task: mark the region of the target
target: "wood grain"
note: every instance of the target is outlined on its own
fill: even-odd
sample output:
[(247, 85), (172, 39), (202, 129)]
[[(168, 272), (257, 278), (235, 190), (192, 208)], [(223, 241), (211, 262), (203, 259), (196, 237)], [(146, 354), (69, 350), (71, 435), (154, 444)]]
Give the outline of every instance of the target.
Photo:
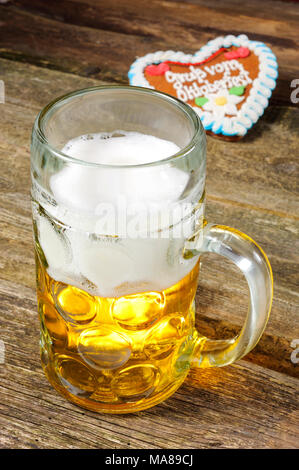
[[(280, 192), (272, 182), (272, 166), (262, 163), (263, 172), (259, 164), (276, 138), (278, 152), (283, 152), (284, 145), (296, 146), (296, 134), (287, 123), (297, 118), (299, 112), (295, 109), (285, 109), (282, 121), (280, 113), (266, 115), (261, 125), (265, 126), (255, 139), (241, 145), (224, 142), (208, 137), (207, 216), (211, 221), (237, 227), (257, 240), (268, 254), (274, 271), (275, 295), (271, 317), (265, 334), (258, 346), (246, 359), (293, 376), (298, 375), (297, 367), (290, 360), (292, 339), (299, 337), (297, 292), (298, 286), (297, 271), (298, 257), (295, 249), (299, 225), (296, 214), (297, 197), (295, 192), (296, 180), (294, 170), (285, 179), (281, 168), (275, 179), (281, 179)], [(0, 216), (2, 228), (2, 241), (0, 253), (4, 279), (19, 282), (31, 288), (35, 287), (29, 191), (30, 182), (29, 169), (29, 142), (32, 123), (38, 110), (56, 96), (68, 90), (94, 85), (97, 81), (0, 59), (0, 63), (7, 90), (5, 113), (0, 118), (2, 137), (0, 148), (4, 168), (1, 184), (0, 200), (2, 205)], [(202, 261), (201, 277), (197, 295), (198, 327), (202, 333), (214, 338), (231, 337), (237, 333), (245, 318), (247, 307), (247, 286), (240, 273), (226, 260), (206, 254)], [(284, 129), (287, 125), (291, 129), (286, 140)], [(274, 210), (277, 197), (280, 211)], [(286, 191), (282, 190), (285, 181)], [(285, 158), (284, 165), (288, 164)]]
[[(298, 366), (291, 361), (292, 339), (299, 338), (298, 315), (298, 142), (299, 111), (289, 101), (291, 79), (298, 76), (297, 5), (267, 0), (261, 9), (259, 0), (249, 2), (192, 0), (115, 1), (73, 0), (44, 2), (40, 0), (10, 0), (0, 4), (0, 79), (5, 81), (6, 103), (0, 105), (0, 316), (1, 338), (5, 345), (5, 364), (0, 364), (0, 447), (19, 448), (254, 448), (298, 448), (299, 437), (298, 388)], [(108, 83), (127, 83), (127, 69), (136, 56), (159, 49), (181, 49), (192, 53), (209, 38), (228, 32), (244, 32), (268, 43), (277, 55), (280, 67), (280, 80), (268, 110), (251, 132), (238, 144), (208, 138), (207, 217), (209, 221), (236, 227), (256, 239), (268, 255), (274, 271), (274, 301), (269, 323), (257, 347), (238, 364), (221, 369), (192, 370), (183, 386), (166, 402), (148, 411), (126, 416), (97, 415), (68, 403), (51, 388), (41, 370), (38, 347), (39, 328), (36, 307), (34, 266), (30, 201), (29, 147), (31, 128), (37, 112), (53, 98), (75, 89)], [(240, 273), (227, 260), (207, 254), (202, 259), (201, 273), (197, 296), (197, 329), (211, 338), (231, 337), (237, 334), (245, 318), (247, 307), (247, 286)]]
[(273, 448), (296, 447), (298, 443), (298, 409), (296, 405), (297, 379), (242, 361), (235, 365), (220, 369), (202, 370), (192, 370), (183, 385), (175, 395), (162, 404), (146, 412), (120, 416), (99, 415), (79, 408), (67, 402), (52, 389), (44, 376), (40, 366), (38, 350), (39, 325), (35, 309), (35, 292), (14, 281), (1, 281), (0, 288), (1, 301), (0, 314), (5, 317), (5, 328), (2, 335), (6, 346), (6, 364), (0, 368), (0, 446), (19, 448), (157, 448), (203, 448), (207, 447), (258, 448), (268, 447)]
[(1, 27), (0, 32), (0, 56), (11, 58), (61, 70), (121, 83), (127, 83), (127, 72), (135, 57), (157, 50), (182, 50), (188, 53), (197, 51), (201, 46), (214, 37), (230, 32), (234, 34), (244, 33), (268, 44), (277, 56), (280, 67), (280, 75), (273, 97), (274, 102), (290, 105), (290, 81), (296, 77), (296, 63), (298, 40), (295, 19), (281, 8), (280, 16), (272, 14), (271, 2), (262, 17), (256, 16), (254, 7), (241, 14), (230, 8), (219, 10), (198, 4), (190, 3), (139, 0), (137, 9), (135, 0), (111, 0), (107, 2), (99, 2), (95, 0), (70, 0), (45, 2), (41, 0), (13, 0), (8, 3), (0, 6)]
[[(208, 171), (207, 190), (209, 195), (215, 200), (226, 200), (237, 205), (242, 210), (249, 206), (253, 209), (260, 211), (262, 217), (265, 210), (271, 213), (298, 219), (298, 206), (299, 198), (296, 190), (298, 183), (297, 177), (298, 167), (298, 140), (299, 114), (298, 109), (294, 108), (275, 106), (270, 106), (258, 123), (246, 137), (237, 145), (231, 142), (224, 142), (208, 137)], [(0, 59), (1, 76), (6, 85), (6, 103), (11, 104), (17, 104), (21, 107), (32, 108), (37, 112), (52, 99), (69, 91), (106, 82), (83, 78), (73, 75), (67, 75), (7, 60)], [(34, 118), (33, 112), (26, 137), (21, 130), (22, 145), (27, 145), (30, 138), (31, 124)], [(8, 129), (7, 139), (13, 140)], [(6, 134), (5, 127), (2, 131), (3, 139)]]

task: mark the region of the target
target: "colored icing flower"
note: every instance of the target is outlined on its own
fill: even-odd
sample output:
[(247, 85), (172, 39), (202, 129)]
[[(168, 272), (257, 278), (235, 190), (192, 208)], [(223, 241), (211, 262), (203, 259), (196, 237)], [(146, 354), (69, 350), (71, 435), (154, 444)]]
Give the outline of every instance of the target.
[(209, 94), (204, 97), (208, 100), (204, 104), (200, 105), (196, 98), (195, 104), (201, 106), (204, 111), (211, 111), (216, 119), (222, 118), (226, 115), (237, 115), (238, 111), (236, 105), (242, 101), (243, 101), (244, 97), (235, 95), (236, 94), (230, 94), (228, 90), (223, 89), (214, 94)]

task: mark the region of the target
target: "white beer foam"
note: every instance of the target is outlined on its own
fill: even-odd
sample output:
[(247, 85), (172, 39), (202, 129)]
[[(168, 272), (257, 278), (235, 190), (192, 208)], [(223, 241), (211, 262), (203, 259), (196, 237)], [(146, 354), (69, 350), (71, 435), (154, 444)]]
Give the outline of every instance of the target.
[[(131, 214), (140, 214), (139, 204), (156, 204), (162, 213), (168, 211), (169, 205), (177, 201), (187, 185), (189, 177), (188, 173), (169, 165), (126, 168), (127, 165), (139, 165), (163, 160), (179, 151), (179, 147), (172, 142), (135, 132), (117, 131), (110, 134), (104, 133), (85, 135), (70, 140), (61, 151), (76, 159), (109, 166), (97, 167), (71, 163), (50, 178), (50, 184), (57, 206), (53, 208), (46, 207), (48, 212), (63, 223), (72, 227), (74, 214), (80, 218), (80, 228), (66, 230), (60, 235), (52, 228), (50, 223), (39, 223), (40, 243), (47, 259), (49, 275), (62, 282), (68, 282), (90, 291), (90, 285), (94, 286), (92, 293), (106, 297), (112, 297), (151, 290), (160, 291), (176, 283), (191, 270), (197, 259), (187, 261), (182, 258), (184, 238), (174, 240), (145, 238), (132, 239), (128, 238), (105, 238), (90, 236), (91, 233), (97, 233), (98, 207), (103, 203), (107, 203), (115, 207), (120, 197), (130, 206), (137, 205)], [(118, 235), (109, 231), (106, 235)], [(68, 253), (61, 253), (64, 248)], [(52, 245), (49, 250), (49, 239)], [(61, 241), (60, 236), (66, 240)]]
[(102, 133), (83, 135), (69, 141), (62, 150), (62, 152), (77, 159), (100, 164), (120, 166), (125, 165), (139, 165), (162, 160), (178, 152), (181, 149), (174, 143), (154, 136), (139, 133), (119, 130), (109, 133)]
[[(66, 167), (51, 178), (51, 187), (57, 201), (75, 209), (90, 212), (94, 212), (99, 204), (104, 202), (115, 203), (120, 196), (128, 203), (155, 203), (163, 204), (176, 200), (183, 191), (188, 181), (188, 175), (184, 172), (173, 167), (155, 166), (148, 168), (112, 168), (102, 167), (95, 169), (89, 166), (74, 165)], [(104, 133), (84, 135), (69, 141), (61, 150), (72, 157), (89, 162), (115, 166), (138, 165), (162, 160), (176, 153), (180, 150), (176, 144), (150, 135), (146, 135), (134, 132), (117, 131), (109, 134)], [(120, 135), (118, 138), (113, 135)]]

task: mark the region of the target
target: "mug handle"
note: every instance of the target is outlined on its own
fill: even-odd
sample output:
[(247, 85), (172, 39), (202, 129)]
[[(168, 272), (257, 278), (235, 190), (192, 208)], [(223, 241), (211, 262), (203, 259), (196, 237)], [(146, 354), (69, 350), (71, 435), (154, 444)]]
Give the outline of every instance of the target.
[(243, 273), (247, 281), (249, 289), (249, 307), (246, 319), (240, 334), (233, 339), (225, 340), (213, 340), (200, 336), (197, 339), (191, 366), (204, 368), (215, 366), (224, 366), (232, 363), (244, 356), (257, 344), (266, 326), (270, 313), (273, 295), (273, 279), (271, 266), (265, 253), (250, 237), (235, 229), (223, 225), (206, 224), (203, 230), (200, 246), (195, 244), (191, 254), (216, 253), (232, 261)]

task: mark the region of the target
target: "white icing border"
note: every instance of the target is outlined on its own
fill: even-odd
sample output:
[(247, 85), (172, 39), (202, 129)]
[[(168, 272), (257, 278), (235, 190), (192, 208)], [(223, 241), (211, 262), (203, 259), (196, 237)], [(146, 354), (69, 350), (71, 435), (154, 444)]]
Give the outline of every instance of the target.
[(201, 62), (223, 47), (227, 48), (231, 46), (242, 47), (246, 47), (259, 57), (259, 72), (257, 78), (253, 81), (249, 96), (244, 104), (239, 110), (237, 115), (232, 117), (224, 117), (221, 121), (214, 118), (210, 112), (204, 111), (198, 107), (192, 107), (199, 116), (205, 129), (210, 130), (216, 134), (222, 134), (228, 136), (244, 136), (247, 132), (257, 121), (268, 105), (268, 101), (276, 84), (276, 80), (278, 76), (278, 66), (276, 57), (268, 46), (261, 42), (249, 40), (247, 36), (243, 34), (238, 36), (228, 35), (224, 37), (220, 36), (210, 41), (197, 52), (193, 55), (181, 52), (169, 51), (159, 51), (151, 53), (137, 59), (131, 66), (128, 74), (130, 85), (153, 88), (146, 79), (143, 72), (146, 66), (156, 62), (162, 62), (167, 60), (185, 63), (192, 63)]

